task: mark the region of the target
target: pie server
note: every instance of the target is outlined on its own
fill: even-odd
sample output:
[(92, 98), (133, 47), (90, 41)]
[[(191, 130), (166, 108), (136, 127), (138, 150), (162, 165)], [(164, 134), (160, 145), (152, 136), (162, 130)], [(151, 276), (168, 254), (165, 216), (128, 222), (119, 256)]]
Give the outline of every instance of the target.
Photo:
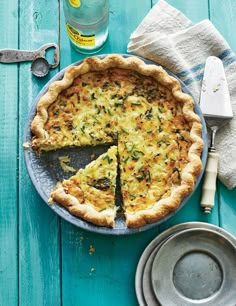
[(205, 119), (207, 127), (209, 128), (210, 134), (210, 144), (208, 152), (208, 156), (203, 183), (201, 200), (200, 204), (205, 213), (210, 213), (214, 205), (214, 201), (216, 186), (217, 171), (219, 155), (216, 151), (215, 144), (215, 140), (216, 132), (233, 117), (229, 92), (224, 69), (222, 61), (218, 58), (214, 56), (209, 56), (206, 61), (202, 85), (200, 101), (200, 107)]
[[(49, 71), (49, 69), (57, 67), (59, 63), (59, 46), (53, 43), (49, 43), (42, 46), (38, 49), (34, 51), (23, 50), (9, 49), (1, 49), (0, 52), (0, 63), (12, 63), (28, 61), (32, 61), (31, 70), (34, 75), (38, 77), (43, 77), (47, 75)], [(49, 63), (46, 58), (45, 55), (46, 50), (51, 49), (49, 48), (54, 48), (54, 63), (52, 64)]]

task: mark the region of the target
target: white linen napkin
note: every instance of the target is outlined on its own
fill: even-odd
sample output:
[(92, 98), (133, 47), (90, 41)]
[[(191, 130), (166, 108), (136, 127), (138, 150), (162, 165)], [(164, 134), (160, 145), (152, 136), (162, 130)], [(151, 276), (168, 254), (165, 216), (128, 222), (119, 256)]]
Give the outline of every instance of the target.
[(135, 31), (131, 35), (127, 51), (151, 60), (165, 67), (171, 71), (185, 83), (191, 92), (196, 102), (199, 102), (202, 80), (205, 63), (207, 57), (213, 55), (219, 57), (223, 62), (229, 87), (234, 117), (229, 123), (218, 131), (216, 137), (216, 148), (220, 157), (219, 162), (218, 177), (227, 188), (232, 189), (236, 186), (236, 57), (225, 40), (209, 20), (204, 20), (194, 25), (191, 22), (186, 16), (163, 0), (160, 0), (150, 11)]

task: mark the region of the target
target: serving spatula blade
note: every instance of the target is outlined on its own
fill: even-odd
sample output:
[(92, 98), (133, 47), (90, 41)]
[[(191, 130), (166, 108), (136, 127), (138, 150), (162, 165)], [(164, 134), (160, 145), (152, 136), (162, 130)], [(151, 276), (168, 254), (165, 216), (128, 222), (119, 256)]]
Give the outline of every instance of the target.
[(229, 91), (223, 64), (221, 60), (214, 56), (209, 56), (206, 61), (202, 85), (200, 101), (200, 107), (204, 116), (207, 126), (211, 132), (211, 136), (208, 156), (202, 190), (202, 196), (200, 204), (205, 213), (210, 213), (214, 205), (218, 164), (219, 157), (215, 147), (215, 138), (217, 130), (227, 123), (228, 121), (232, 119), (233, 115), (231, 104)]
[(223, 65), (222, 61), (218, 58), (214, 56), (209, 56), (206, 61), (202, 86), (201, 94), (200, 105), (202, 112), (205, 117), (218, 118), (216, 117), (222, 118), (226, 117), (232, 118), (233, 116), (230, 98), (227, 82)]

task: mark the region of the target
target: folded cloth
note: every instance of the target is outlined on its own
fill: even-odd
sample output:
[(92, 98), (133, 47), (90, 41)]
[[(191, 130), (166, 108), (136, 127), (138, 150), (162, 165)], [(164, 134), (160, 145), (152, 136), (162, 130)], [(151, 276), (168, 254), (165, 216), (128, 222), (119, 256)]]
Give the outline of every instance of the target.
[(131, 35), (127, 51), (151, 60), (159, 64), (173, 72), (176, 76), (180, 78), (189, 89), (197, 103), (199, 100), (202, 81), (206, 58), (213, 55), (219, 57), (223, 62), (229, 87), (234, 117), (229, 123), (217, 132), (216, 141), (216, 148), (220, 156), (218, 172), (218, 177), (229, 189), (233, 189), (236, 185), (236, 86), (236, 57), (225, 40), (209, 20), (204, 20), (194, 25), (191, 22), (186, 16), (163, 0), (160, 0), (150, 11), (135, 31)]

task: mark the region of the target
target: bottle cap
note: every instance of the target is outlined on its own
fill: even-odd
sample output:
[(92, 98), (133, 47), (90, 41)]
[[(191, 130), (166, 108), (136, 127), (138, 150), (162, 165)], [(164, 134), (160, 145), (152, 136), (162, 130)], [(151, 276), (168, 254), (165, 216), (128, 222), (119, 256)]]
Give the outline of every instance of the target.
[(32, 62), (31, 67), (31, 72), (37, 77), (43, 77), (47, 75), (49, 71), (50, 67), (50, 66), (47, 60), (43, 57), (38, 57)]

